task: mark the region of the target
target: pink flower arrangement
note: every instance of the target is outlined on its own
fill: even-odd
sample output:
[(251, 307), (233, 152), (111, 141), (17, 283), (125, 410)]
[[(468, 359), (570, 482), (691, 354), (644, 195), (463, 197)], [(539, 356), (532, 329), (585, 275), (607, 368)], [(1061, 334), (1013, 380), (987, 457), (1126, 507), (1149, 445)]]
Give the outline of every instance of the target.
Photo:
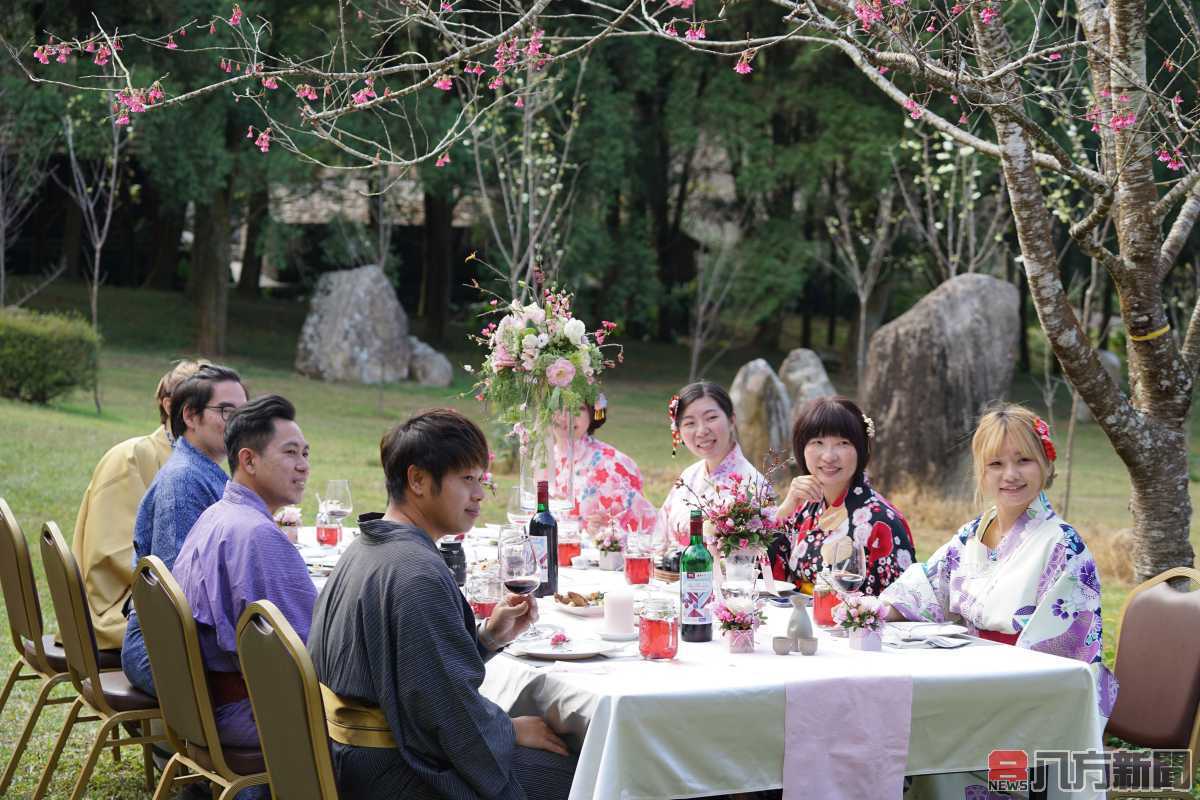
[(564, 646), (570, 641), (570, 637), (565, 633), (560, 631), (553, 634), (550, 639), (550, 644), (552, 647), (559, 648)]
[(773, 541), (779, 526), (774, 505), (772, 488), (765, 478), (745, 478), (737, 473), (731, 473), (728, 480), (719, 486), (714, 499), (707, 500), (694, 493), (691, 504), (699, 508), (707, 521), (706, 533), (722, 554), (728, 556), (731, 552), (741, 549), (766, 550)]
[(859, 629), (873, 631), (881, 630), (884, 624), (882, 613), (882, 604), (878, 598), (870, 595), (850, 595), (845, 598), (842, 603), (833, 608), (832, 615), (834, 622), (843, 628), (850, 630)]
[(599, 551), (609, 553), (622, 551), (624, 547), (624, 537), (616, 530), (611, 528), (596, 536), (593, 541), (596, 547)]
[(755, 630), (765, 622), (765, 615), (756, 605), (752, 598), (732, 597), (719, 602), (715, 607), (714, 614), (719, 623), (722, 631), (743, 630)]

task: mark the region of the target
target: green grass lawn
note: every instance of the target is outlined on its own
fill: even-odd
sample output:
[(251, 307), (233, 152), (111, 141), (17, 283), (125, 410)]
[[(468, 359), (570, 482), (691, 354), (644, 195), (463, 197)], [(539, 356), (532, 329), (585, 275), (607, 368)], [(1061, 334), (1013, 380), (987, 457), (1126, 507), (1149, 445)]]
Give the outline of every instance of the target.
[[(42, 522), (54, 519), (69, 538), (80, 500), (96, 461), (114, 442), (151, 431), (158, 424), (152, 391), (171, 360), (187, 355), (192, 336), (189, 302), (181, 295), (105, 288), (100, 301), (105, 344), (99, 373), (104, 412), (97, 416), (89, 393), (80, 392), (45, 408), (0, 399), (0, 494), (9, 502), (32, 545), (45, 614), (52, 617), (36, 543)], [(485, 423), (479, 404), (466, 395), (471, 383), (460, 369), (450, 390), (431, 390), (409, 385), (372, 387), (319, 383), (292, 372), (295, 341), (307, 307), (292, 301), (231, 302), (228, 356), (224, 361), (241, 372), (252, 394), (281, 393), (295, 402), (301, 427), (311, 444), (312, 471), (303, 511), (310, 522), (315, 512), (315, 495), (329, 479), (348, 478), (352, 484), (356, 511), (383, 510), (385, 492), (378, 457), (378, 438), (391, 426), (421, 408), (449, 404)], [(644, 471), (650, 501), (660, 503), (675, 477), (690, 461), (685, 452), (673, 461), (665, 418), (665, 402), (687, 378), (687, 355), (683, 347), (629, 342), (624, 362), (606, 383), (611, 419), (600, 436), (633, 457)], [(1096, 425), (1079, 428), (1070, 518), (1086, 537), (1106, 537), (1129, 525), (1127, 476)], [(144, 798), (139, 775), (140, 757), (131, 752), (118, 765), (106, 756), (96, 770), (89, 797)], [(66, 710), (60, 705), (45, 712), (9, 796), (30, 795)], [(7, 760), (33, 698), (29, 683), (19, 686), (0, 719), (0, 759)], [(51, 796), (65, 795), (86, 752), (87, 738), (79, 731), (65, 753)], [(86, 304), (82, 286), (57, 284), (38, 299), (41, 308), (82, 309)], [(924, 531), (917, 525), (919, 555), (925, 556), (966, 519), (934, 517)], [(1105, 600), (1106, 644), (1109, 657), (1119, 609), (1127, 590), (1106, 577)], [(777, 366), (784, 354), (742, 351), (729, 353), (710, 377), (728, 384), (739, 364), (760, 354)], [(464, 339), (448, 352), (455, 365), (480, 358)], [(503, 491), (484, 509), (487, 521), (504, 519)], [(1019, 382), (1014, 394), (1036, 406), (1036, 392), (1030, 383)], [(0, 649), (5, 670), (14, 656), (7, 641)], [(512, 475), (500, 475), (501, 490), (512, 484)], [(1200, 545), (1199, 527), (1193, 522), (1193, 542)], [(1055, 418), (1066, 420), (1065, 406)], [(917, 508), (913, 521), (925, 519)]]

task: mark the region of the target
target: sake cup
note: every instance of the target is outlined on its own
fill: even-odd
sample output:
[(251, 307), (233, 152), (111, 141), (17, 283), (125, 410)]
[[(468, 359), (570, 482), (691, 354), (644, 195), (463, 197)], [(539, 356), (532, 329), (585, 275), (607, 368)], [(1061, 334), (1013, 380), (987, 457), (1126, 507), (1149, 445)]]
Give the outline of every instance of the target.
[(789, 655), (792, 649), (792, 638), (785, 636), (777, 636), (772, 638), (772, 645), (776, 654), (781, 655)]
[(799, 638), (797, 641), (797, 648), (802, 655), (809, 656), (816, 655), (818, 644), (818, 640), (815, 638)]
[(589, 562), (587, 557), (582, 555), (575, 556), (571, 559), (572, 567), (578, 570), (585, 570), (589, 568)]

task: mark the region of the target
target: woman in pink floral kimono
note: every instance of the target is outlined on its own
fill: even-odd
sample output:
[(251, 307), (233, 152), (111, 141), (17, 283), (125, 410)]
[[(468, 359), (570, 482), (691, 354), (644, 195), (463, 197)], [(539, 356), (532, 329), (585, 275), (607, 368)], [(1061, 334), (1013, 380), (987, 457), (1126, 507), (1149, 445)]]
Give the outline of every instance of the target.
[[(613, 523), (623, 534), (652, 531), (657, 510), (642, 494), (643, 482), (640, 470), (631, 458), (593, 435), (607, 420), (607, 403), (603, 394), (598, 396), (596, 405), (584, 404), (577, 413), (572, 423), (572, 432), (576, 437), (570, 452), (574, 470), (573, 492), (578, 506), (578, 515), (590, 531), (597, 532)], [(568, 428), (566, 415), (558, 415), (555, 427), (555, 442), (556, 464), (554, 493), (560, 496), (566, 494), (568, 467)]]
[(1054, 474), (1055, 452), (1046, 423), (1022, 406), (1006, 405), (982, 417), (972, 442), (978, 496), (994, 501), (994, 506), (959, 530), (924, 563), (912, 565), (882, 593), (881, 600), (891, 607), (889, 619), (962, 622), (976, 636), (1079, 660), (1091, 665), (1097, 683), (1100, 712), (1107, 718), (1115, 700), (1117, 681), (1102, 664), (1101, 590), (1094, 559), (1077, 532), (1053, 511), (1043, 490), (1049, 486)]

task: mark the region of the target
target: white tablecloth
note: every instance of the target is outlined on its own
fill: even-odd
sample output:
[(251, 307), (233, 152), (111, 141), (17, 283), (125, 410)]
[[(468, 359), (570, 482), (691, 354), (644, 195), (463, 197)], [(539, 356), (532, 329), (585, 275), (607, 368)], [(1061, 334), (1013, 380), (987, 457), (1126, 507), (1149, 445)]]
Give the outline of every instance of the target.
[[(481, 692), (514, 715), (541, 714), (580, 754), (571, 800), (632, 800), (694, 797), (781, 787), (786, 684), (800, 680), (908, 670), (913, 680), (912, 726), (906, 772), (912, 775), (985, 769), (992, 749), (1101, 749), (1103, 724), (1098, 716), (1095, 687), (1086, 665), (1077, 661), (984, 641), (954, 650), (911, 649), (866, 653), (850, 650), (845, 640), (822, 634), (816, 656), (776, 656), (771, 649), (770, 637), (785, 634), (790, 610), (769, 607), (767, 625), (759, 631), (756, 653), (732, 656), (719, 632), (712, 643), (682, 643), (675, 661), (650, 663), (637, 657), (636, 641), (623, 650), (631, 655), (566, 664), (499, 655), (489, 661)], [(595, 638), (602, 620), (578, 618), (555, 609), (552, 597), (540, 601), (541, 621), (563, 626), (574, 639)], [(622, 572), (560, 570), (562, 588), (608, 590), (625, 584)], [(812, 720), (813, 737), (837, 736), (837, 720)], [(301, 530), (302, 543), (312, 535)]]
[[(906, 773), (918, 774), (985, 769), (992, 749), (1088, 749), (1102, 746), (1094, 685), (1086, 665), (1072, 660), (982, 641), (956, 650), (912, 649), (867, 653), (850, 650), (846, 641), (821, 634), (817, 656), (774, 655), (769, 637), (785, 634), (789, 610), (771, 608), (754, 654), (730, 655), (723, 637), (702, 645), (683, 642), (674, 662), (647, 662), (634, 657), (588, 661), (586, 666), (544, 666), (545, 662), (501, 656), (491, 659), (481, 692), (515, 714), (540, 713), (557, 729), (569, 732), (581, 751), (571, 800), (690, 797), (781, 787), (786, 683), (812, 678), (870, 674), (874, 670), (909, 671), (913, 679), (912, 728)], [(542, 620), (564, 626), (573, 637), (592, 636), (601, 623), (561, 613), (542, 600)], [(621, 573), (561, 571), (564, 584), (595, 588), (623, 584)], [(837, 736), (837, 720), (813, 720), (813, 737)]]

